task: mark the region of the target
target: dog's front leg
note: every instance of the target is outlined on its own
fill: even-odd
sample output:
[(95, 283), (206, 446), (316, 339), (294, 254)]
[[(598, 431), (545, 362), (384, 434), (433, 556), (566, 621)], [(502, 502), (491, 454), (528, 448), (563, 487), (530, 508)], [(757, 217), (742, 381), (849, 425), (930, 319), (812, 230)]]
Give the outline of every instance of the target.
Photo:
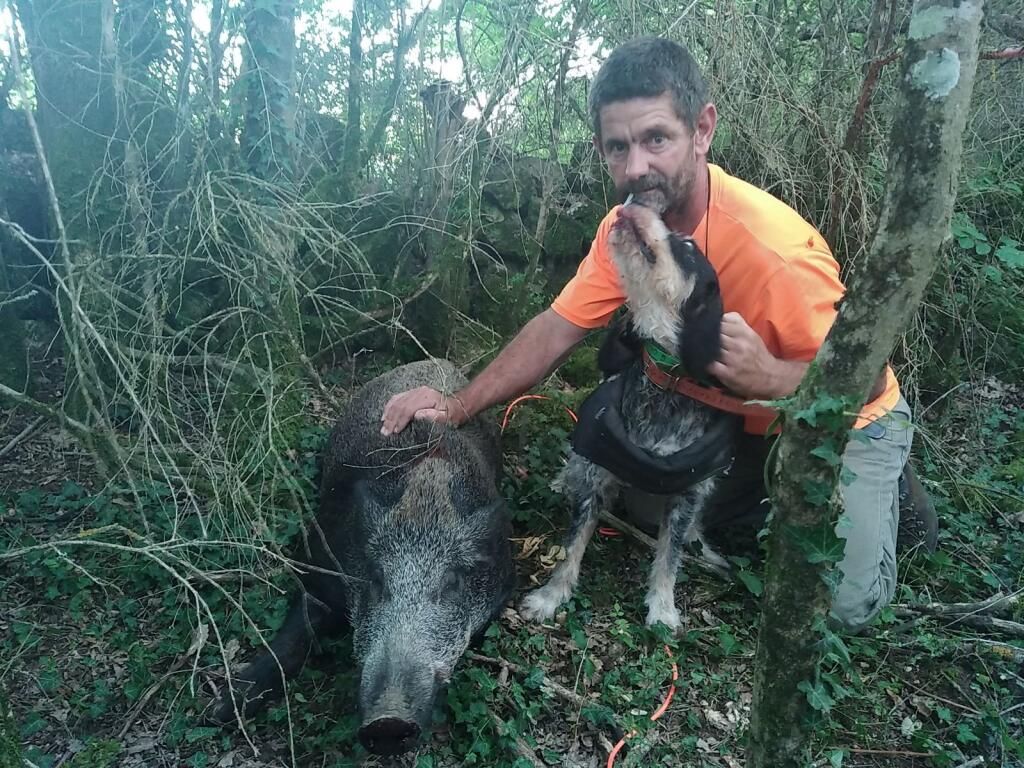
[(683, 550), (694, 531), (694, 523), (698, 522), (700, 513), (707, 503), (715, 486), (715, 481), (711, 479), (701, 482), (672, 498), (669, 502), (666, 518), (660, 527), (655, 557), (650, 574), (649, 586), (645, 602), (648, 607), (646, 624), (650, 626), (660, 622), (674, 630), (681, 626), (681, 616), (675, 604), (674, 591), (678, 569), (682, 559)]
[(578, 580), (581, 562), (586, 548), (598, 522), (600, 510), (611, 507), (621, 487), (617, 479), (606, 470), (573, 453), (565, 470), (563, 486), (568, 494), (572, 507), (572, 517), (563, 542), (565, 557), (556, 568), (547, 584), (527, 594), (520, 605), (519, 613), (528, 620), (543, 621), (553, 617), (557, 608), (569, 598)]

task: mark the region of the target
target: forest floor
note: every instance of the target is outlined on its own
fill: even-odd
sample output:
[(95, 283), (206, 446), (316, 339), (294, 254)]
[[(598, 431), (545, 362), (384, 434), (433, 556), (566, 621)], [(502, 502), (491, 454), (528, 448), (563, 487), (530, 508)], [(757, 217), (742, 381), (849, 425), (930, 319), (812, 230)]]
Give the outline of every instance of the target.
[[(387, 761), (368, 756), (355, 744), (357, 677), (344, 639), (303, 671), (288, 703), (269, 708), (250, 723), (246, 733), (202, 727), (196, 717), (219, 681), (220, 649), (233, 666), (246, 659), (254, 638), (230, 603), (207, 596), (216, 621), (206, 622), (193, 594), (155, 560), (101, 547), (47, 546), (12, 558), (11, 553), (42, 542), (79, 540), (91, 530), (113, 521), (132, 529), (137, 502), (116, 489), (102, 487), (87, 454), (50, 423), (41, 423), (0, 458), (0, 559), (0, 614), (0, 685), (11, 700), (29, 764), (40, 768), (334, 766), (606, 766), (617, 731), (636, 732), (615, 765), (742, 767), (759, 612), (760, 562), (737, 559), (744, 578), (727, 583), (691, 567), (682, 574), (676, 592), (686, 627), (675, 639), (644, 627), (643, 594), (651, 552), (629, 536), (597, 534), (587, 551), (577, 593), (551, 625), (527, 624), (510, 606), (456, 673), (437, 711), (434, 732), (417, 753)], [(824, 668), (815, 722), (816, 766), (1024, 767), (1024, 636), (1013, 636), (1023, 617), (1020, 605), (1003, 615), (1004, 629), (979, 627), (978, 618), (916, 615), (897, 606), (978, 601), (1024, 588), (1024, 391), (996, 380), (961, 388), (938, 414), (924, 414), (915, 446), (914, 459), (942, 517), (939, 551), (902, 556), (897, 601), (865, 633), (845, 639), (848, 655), (834, 653)], [(561, 497), (549, 488), (558, 470), (570, 425), (557, 403), (534, 402), (520, 407), (505, 434), (505, 492), (515, 512), (520, 588), (513, 603), (554, 566), (567, 517)], [(231, 586), (264, 629), (280, 621), (287, 596), (265, 584), (243, 589), (240, 577)], [(15, 408), (0, 415), (0, 450), (35, 422), (35, 417)], [(59, 360), (50, 360), (35, 395), (56, 402), (64, 379)], [(650, 721), (670, 687), (673, 664), (678, 672), (673, 699), (663, 717)], [(552, 695), (550, 681), (574, 693)], [(315, 461), (316, 442), (310, 441), (306, 457)], [(153, 504), (169, 503), (155, 491)]]

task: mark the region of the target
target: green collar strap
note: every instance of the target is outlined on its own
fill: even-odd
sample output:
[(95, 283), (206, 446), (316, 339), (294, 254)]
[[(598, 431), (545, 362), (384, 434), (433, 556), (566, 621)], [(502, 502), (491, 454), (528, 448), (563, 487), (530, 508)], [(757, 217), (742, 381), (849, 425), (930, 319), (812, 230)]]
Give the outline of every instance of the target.
[(682, 362), (676, 357), (655, 342), (649, 340), (645, 342), (645, 348), (648, 354), (658, 367), (667, 372), (670, 372), (678, 368), (682, 368)]

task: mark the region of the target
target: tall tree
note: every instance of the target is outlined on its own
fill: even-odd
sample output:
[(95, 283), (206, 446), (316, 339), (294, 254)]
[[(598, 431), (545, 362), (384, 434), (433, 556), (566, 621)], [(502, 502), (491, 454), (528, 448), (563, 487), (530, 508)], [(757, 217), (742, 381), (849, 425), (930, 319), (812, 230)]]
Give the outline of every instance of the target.
[(902, 71), (902, 97), (891, 132), (889, 175), (877, 233), (868, 256), (856, 269), (834, 325), (796, 394), (784, 408), (784, 429), (779, 442), (772, 498), (774, 513), (769, 541), (762, 619), (755, 662), (754, 692), (747, 766), (751, 768), (804, 768), (809, 762), (806, 720), (811, 703), (821, 706), (817, 673), (836, 562), (841, 558), (843, 543), (834, 533), (842, 505), (838, 494), (839, 464), (856, 414), (901, 331), (909, 324), (936, 267), (950, 221), (961, 160), (962, 139), (977, 66), (982, 0), (919, 0), (913, 8)]
[(25, 32), (36, 90), (39, 128), (45, 151), (50, 158), (55, 189), (61, 204), (75, 203), (69, 209), (68, 226), (73, 238), (82, 235), (74, 221), (83, 219), (86, 211), (85, 192), (103, 165), (108, 143), (114, 135), (117, 111), (111, 72), (102, 56), (104, 3), (100, 0), (17, 0), (16, 7)]
[(274, 182), (288, 182), (292, 179), (295, 136), (295, 106), (294, 83), (295, 55), (295, 20), (296, 6), (294, 0), (248, 0), (245, 13), (245, 33), (246, 39), (244, 81), (246, 103), (242, 139), (242, 155), (250, 172), (261, 179)]

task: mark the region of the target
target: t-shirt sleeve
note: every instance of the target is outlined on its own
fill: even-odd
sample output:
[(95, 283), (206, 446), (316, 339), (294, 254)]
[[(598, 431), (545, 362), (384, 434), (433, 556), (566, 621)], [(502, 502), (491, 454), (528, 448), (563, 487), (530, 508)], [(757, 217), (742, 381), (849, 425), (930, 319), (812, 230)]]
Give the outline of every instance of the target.
[(608, 324), (617, 309), (623, 304), (625, 297), (617, 270), (609, 252), (608, 237), (611, 226), (617, 215), (617, 207), (612, 209), (600, 224), (588, 254), (579, 265), (577, 272), (565, 286), (552, 303), (552, 309), (565, 319), (578, 326), (589, 329), (602, 327)]
[(845, 292), (834, 259), (810, 252), (805, 258), (790, 261), (773, 274), (765, 289), (766, 326), (769, 338), (764, 339), (771, 352), (781, 359), (804, 362), (812, 360), (832, 327), (837, 313), (836, 304)]

